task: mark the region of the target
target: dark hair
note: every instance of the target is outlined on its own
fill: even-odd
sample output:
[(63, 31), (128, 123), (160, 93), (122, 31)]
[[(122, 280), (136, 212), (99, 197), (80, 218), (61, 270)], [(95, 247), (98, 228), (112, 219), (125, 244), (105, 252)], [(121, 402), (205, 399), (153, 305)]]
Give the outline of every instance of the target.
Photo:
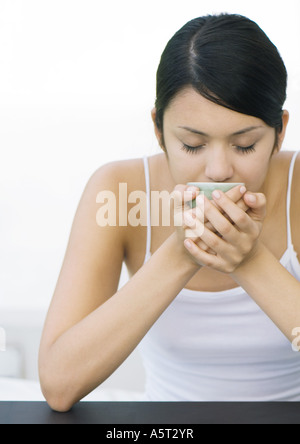
[(271, 127), (276, 128), (277, 135), (282, 129), (282, 109), (286, 99), (287, 73), (284, 63), (276, 47), (256, 23), (245, 17), (233, 14), (221, 14), (201, 17), (191, 20), (178, 31), (168, 43), (161, 57), (157, 73), (156, 110), (156, 125), (162, 132), (164, 112), (172, 100), (184, 87), (191, 86), (208, 100), (235, 111), (259, 118)]

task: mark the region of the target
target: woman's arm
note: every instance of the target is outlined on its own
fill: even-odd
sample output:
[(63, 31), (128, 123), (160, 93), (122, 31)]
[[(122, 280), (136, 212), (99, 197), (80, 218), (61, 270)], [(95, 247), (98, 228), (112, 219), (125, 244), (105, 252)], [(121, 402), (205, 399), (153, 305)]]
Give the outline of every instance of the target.
[(96, 223), (96, 195), (101, 189), (110, 190), (117, 194), (118, 180), (118, 173), (113, 166), (106, 166), (91, 179), (83, 195), (75, 217), (64, 262), (46, 321), (40, 347), (39, 366), (41, 387), (48, 403), (54, 410), (67, 411), (75, 403), (104, 381), (131, 353), (149, 329), (186, 284), (199, 269), (199, 265), (190, 259), (175, 233), (155, 252), (151, 258), (130, 280), (124, 287), (117, 291), (120, 272), (124, 255), (124, 227), (99, 227)]
[(268, 249), (261, 243), (256, 251), (256, 254), (249, 260), (240, 266), (231, 274), (234, 280), (244, 288), (244, 289), (260, 307), (270, 318), (292, 343), (294, 339), (293, 330), (300, 327), (300, 282), (295, 279), (280, 263)]
[[(232, 276), (247, 292), (262, 309), (273, 321), (286, 336), (290, 341), (294, 340), (293, 330), (300, 330), (300, 283), (287, 271), (267, 248), (261, 246), (255, 256), (251, 260), (235, 270)], [(295, 166), (292, 187), (293, 196), (291, 200), (290, 214), (291, 218), (292, 236), (295, 249), (298, 253), (300, 259), (300, 236), (298, 231), (300, 216), (300, 203), (299, 199), (300, 181), (300, 156), (298, 156)]]

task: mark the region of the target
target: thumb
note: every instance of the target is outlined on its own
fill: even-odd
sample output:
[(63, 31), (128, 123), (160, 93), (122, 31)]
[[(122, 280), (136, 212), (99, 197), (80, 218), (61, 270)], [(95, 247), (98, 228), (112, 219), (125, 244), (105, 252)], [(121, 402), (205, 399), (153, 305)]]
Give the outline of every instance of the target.
[(248, 205), (249, 209), (247, 212), (251, 218), (252, 217), (255, 220), (261, 221), (265, 218), (266, 214), (266, 198), (264, 194), (262, 193), (253, 193), (247, 192), (244, 196), (244, 200), (247, 205)]

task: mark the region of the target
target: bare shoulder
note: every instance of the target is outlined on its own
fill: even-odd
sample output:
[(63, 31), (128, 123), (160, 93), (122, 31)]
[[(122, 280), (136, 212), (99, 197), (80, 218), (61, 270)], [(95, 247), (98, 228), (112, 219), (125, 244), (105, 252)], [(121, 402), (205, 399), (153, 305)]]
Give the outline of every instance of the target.
[[(87, 183), (83, 193), (80, 205), (87, 206), (92, 210), (95, 215), (99, 208), (99, 204), (103, 204), (106, 199), (114, 203), (115, 217), (118, 222), (119, 219), (119, 211), (122, 205), (119, 205), (120, 190), (123, 198), (130, 194), (131, 191), (144, 188), (140, 188), (145, 186), (143, 159), (139, 158), (109, 162), (101, 166), (92, 174)], [(118, 236), (124, 234), (126, 230), (117, 223), (112, 225), (116, 227), (114, 232), (118, 232)]]
[(294, 153), (290, 151), (281, 151), (274, 155), (271, 159), (269, 170), (267, 178), (265, 185), (265, 192), (267, 196), (270, 203), (270, 210), (272, 207), (272, 211), (280, 211), (280, 205), (283, 204), (283, 211), (285, 211), (285, 204), (284, 200), (287, 192), (288, 184), (289, 171), (292, 158)]
[(295, 153), (294, 151), (280, 151), (280, 152), (274, 155), (271, 162), (272, 167), (276, 169), (276, 175), (280, 170), (284, 175), (289, 169), (292, 158)]
[[(295, 155), (295, 151), (282, 151), (273, 157), (272, 161), (271, 170), (271, 174), (273, 178), (271, 182), (273, 186), (275, 181), (282, 191), (287, 191), (288, 182), (291, 163), (294, 155)], [(296, 159), (293, 176), (292, 189), (292, 198), (297, 195), (299, 196), (300, 186), (300, 151)], [(300, 203), (299, 199), (294, 199), (296, 204)]]
[[(119, 223), (122, 220), (127, 220), (127, 214), (119, 214), (130, 209), (127, 203), (128, 195), (134, 190), (143, 190), (145, 187), (145, 178), (143, 162), (143, 158), (136, 158), (117, 161), (112, 161), (101, 166), (92, 174), (87, 183), (85, 188), (78, 208), (80, 209), (78, 217), (81, 213), (85, 217), (90, 214), (92, 220), (97, 222), (98, 228), (103, 227), (102, 231), (106, 231), (115, 238), (119, 238), (119, 243), (123, 245), (124, 253), (128, 235), (127, 224)], [(126, 205), (119, 202), (125, 198), (126, 200)]]
[[(280, 192), (286, 192), (287, 190), (290, 167), (293, 156), (296, 153), (293, 151), (281, 151), (273, 156), (271, 162), (270, 174), (268, 179), (269, 187), (274, 190), (276, 195)], [(300, 164), (300, 155), (297, 159), (297, 164)]]
[[(300, 260), (300, 232), (299, 228), (300, 212), (300, 201), (299, 197), (300, 191), (300, 152), (296, 158), (293, 175), (292, 181), (291, 192), (291, 199), (290, 212), (291, 222), (292, 238), (294, 247)], [(282, 189), (287, 191), (288, 181), (290, 168), (292, 159), (295, 154), (295, 151), (284, 151), (275, 156), (275, 168), (274, 170), (279, 180), (278, 182)]]
[[(270, 167), (268, 181), (267, 180), (266, 192), (269, 199), (269, 211), (272, 216), (280, 226), (280, 230), (282, 231), (282, 227), (286, 227), (286, 206), (287, 202), (286, 200), (288, 188), (290, 167), (295, 151), (280, 151), (279, 153), (273, 156)], [(291, 191), (291, 196), (290, 211), (291, 221), (292, 239), (294, 247), (298, 254), (300, 260), (300, 232), (299, 228), (300, 210), (300, 202), (299, 198), (300, 188), (300, 153), (296, 158)]]
[[(286, 179), (286, 185), (288, 185), (289, 174), (292, 160), (295, 154), (295, 151), (282, 151), (275, 156), (273, 160), (274, 172), (278, 178), (284, 176)], [(293, 207), (298, 205), (300, 209), (299, 193), (300, 189), (300, 151), (296, 158), (293, 174), (292, 181), (291, 195), (292, 199), (292, 203)], [(280, 187), (284, 184), (280, 183)]]
[[(119, 183), (126, 183), (129, 191), (141, 190), (145, 190), (145, 171), (143, 158), (134, 158), (132, 159), (128, 159), (110, 162), (99, 167), (93, 174), (90, 179), (89, 183), (93, 186), (105, 185), (106, 182), (117, 190)], [(159, 187), (160, 183), (167, 174), (166, 167), (165, 156), (162, 154), (157, 154), (149, 157), (148, 160), (151, 182), (155, 187)], [(163, 186), (167, 186), (164, 182)]]
[(300, 152), (296, 159), (293, 177), (292, 187), (291, 206), (291, 218), (292, 232), (292, 236), (294, 247), (298, 255), (300, 261), (300, 231), (299, 227), (300, 213), (300, 201), (299, 197), (300, 193)]
[(134, 159), (129, 159), (109, 162), (99, 167), (92, 175), (89, 181), (88, 185), (95, 186), (100, 185), (102, 186), (106, 184), (113, 187), (117, 185), (122, 182), (126, 183), (130, 186), (134, 184), (144, 177), (143, 160), (142, 158), (136, 158)]

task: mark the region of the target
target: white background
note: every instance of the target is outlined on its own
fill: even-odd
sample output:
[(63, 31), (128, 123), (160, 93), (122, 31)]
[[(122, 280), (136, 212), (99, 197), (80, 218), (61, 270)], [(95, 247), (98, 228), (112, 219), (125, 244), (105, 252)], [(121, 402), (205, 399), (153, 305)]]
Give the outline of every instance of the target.
[(88, 178), (101, 165), (112, 160), (150, 155), (158, 152), (150, 117), (150, 112), (155, 100), (155, 76), (161, 53), (174, 32), (190, 19), (207, 13), (220, 12), (241, 13), (258, 22), (277, 46), (284, 59), (289, 72), (288, 100), (286, 106), (292, 115), (284, 149), (299, 150), (298, 138), (300, 87), (300, 0), (272, 1), (231, 1), (123, 0), (0, 0), (0, 245), (0, 309), (22, 307), (46, 308), (49, 304), (61, 265), (72, 221), (77, 204)]

